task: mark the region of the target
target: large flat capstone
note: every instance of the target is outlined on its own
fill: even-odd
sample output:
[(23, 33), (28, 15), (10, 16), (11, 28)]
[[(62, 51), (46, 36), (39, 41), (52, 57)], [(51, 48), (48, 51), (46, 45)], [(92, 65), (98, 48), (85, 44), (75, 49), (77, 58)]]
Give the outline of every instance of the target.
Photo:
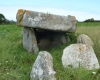
[(21, 9), (19, 9), (16, 16), (17, 21), (17, 25), (20, 26), (25, 26), (35, 28), (44, 29), (57, 31), (66, 32), (75, 32), (76, 30), (77, 22), (75, 17), (73, 16), (68, 15), (68, 16), (53, 15), (53, 14), (38, 12), (32, 11)]

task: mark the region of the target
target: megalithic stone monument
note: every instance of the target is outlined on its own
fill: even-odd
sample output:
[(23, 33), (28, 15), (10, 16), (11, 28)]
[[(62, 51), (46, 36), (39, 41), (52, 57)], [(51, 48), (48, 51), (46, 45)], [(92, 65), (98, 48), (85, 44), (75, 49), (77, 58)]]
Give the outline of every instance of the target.
[(36, 28), (44, 29), (57, 31), (70, 32), (75, 32), (76, 28), (76, 26), (77, 22), (75, 17), (73, 16), (68, 15), (70, 16), (63, 16), (55, 15), (47, 13), (38, 12), (32, 11), (27, 10), (19, 9), (17, 13), (17, 17), (16, 15), (17, 19), (17, 25), (20, 26), (25, 26), (29, 27)]
[[(19, 26), (28, 27), (28, 30), (28, 31), (32, 31), (30, 30), (29, 29), (33, 29), (33, 32), (35, 28), (36, 29), (40, 29), (53, 31), (58, 32), (62, 32), (66, 34), (67, 33), (72, 33), (76, 31), (77, 23), (76, 18), (73, 16), (67, 15), (69, 16), (63, 16), (57, 15), (46, 13), (31, 11), (29, 10), (19, 9), (16, 16), (17, 21), (17, 25)], [(31, 47), (31, 49), (27, 50), (29, 49), (25, 49), (29, 52), (35, 52), (33, 51), (37, 52), (38, 50), (39, 49), (35, 50), (33, 48), (35, 47)], [(23, 44), (24, 48), (26, 48), (30, 45), (26, 45), (26, 44), (30, 44), (32, 43), (27, 43), (24, 45), (25, 42)], [(23, 36), (27, 36), (27, 34), (23, 34)], [(27, 39), (23, 37), (23, 40), (24, 41), (27, 41), (25, 40), (24, 39)], [(24, 27), (24, 32), (25, 30), (26, 29), (27, 31), (27, 28), (25, 28)], [(35, 32), (32, 33), (36, 36), (34, 33)], [(27, 33), (29, 34), (32, 32)], [(33, 41), (28, 41), (31, 42)], [(29, 38), (28, 40), (30, 40)], [(35, 42), (37, 42), (36, 40)], [(34, 50), (31, 50), (32, 49)]]

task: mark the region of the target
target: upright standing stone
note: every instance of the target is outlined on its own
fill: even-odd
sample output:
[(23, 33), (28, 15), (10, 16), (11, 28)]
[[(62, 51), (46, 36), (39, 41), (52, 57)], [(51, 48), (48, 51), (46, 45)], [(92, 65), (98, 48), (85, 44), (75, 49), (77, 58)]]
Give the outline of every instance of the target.
[(45, 51), (41, 51), (40, 53), (39, 51), (39, 54), (35, 62), (34, 63), (30, 76), (31, 80), (56, 80), (55, 75), (54, 77), (55, 71), (53, 69), (52, 57), (49, 53)]
[(37, 53), (39, 50), (37, 45), (37, 41), (35, 35), (34, 30), (30, 28), (26, 27), (24, 27), (23, 32), (23, 46), (28, 52), (32, 52)]
[(77, 43), (86, 44), (88, 44), (92, 46), (94, 45), (92, 40), (86, 35), (84, 34), (80, 34), (77, 38)]
[(45, 29), (50, 30), (56, 31), (67, 32), (75, 32), (76, 30), (77, 22), (75, 17), (73, 16), (67, 15), (69, 16), (63, 16), (55, 15), (47, 13), (38, 12), (32, 11), (21, 9), (19, 9), (16, 16), (17, 20), (17, 25), (21, 26), (25, 26), (35, 28)]
[(73, 68), (77, 68), (81, 66), (82, 67), (86, 68), (87, 69), (96, 69), (100, 68), (98, 61), (98, 60), (91, 45), (85, 44), (71, 44), (70, 46), (66, 47), (63, 51), (62, 59), (62, 63), (64, 67), (72, 66)]

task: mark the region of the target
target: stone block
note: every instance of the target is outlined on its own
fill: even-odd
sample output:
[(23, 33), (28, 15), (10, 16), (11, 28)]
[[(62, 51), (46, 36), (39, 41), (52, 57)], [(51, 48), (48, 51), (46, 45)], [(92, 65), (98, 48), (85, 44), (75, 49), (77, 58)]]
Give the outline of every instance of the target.
[(91, 45), (87, 44), (71, 44), (70, 46), (66, 47), (63, 51), (62, 59), (62, 63), (64, 67), (69, 67), (70, 66), (74, 68), (83, 67), (87, 69), (96, 69), (100, 68), (98, 60)]
[(28, 52), (33, 53), (37, 53), (39, 50), (37, 45), (37, 41), (35, 36), (34, 29), (28, 28), (29, 27), (24, 27), (23, 32), (23, 46)]
[(32, 11), (21, 9), (19, 9), (16, 16), (17, 21), (17, 25), (20, 26), (25, 26), (35, 28), (44, 29), (56, 31), (67, 32), (75, 32), (76, 30), (77, 22), (75, 17), (73, 16), (68, 15), (68, 16), (53, 15), (53, 14), (38, 12)]
[(84, 44), (88, 44), (92, 46), (94, 45), (93, 41), (86, 35), (84, 34), (80, 34), (77, 38), (77, 43)]
[(30, 76), (31, 80), (56, 80), (55, 75), (53, 74), (57, 73), (53, 70), (53, 65), (51, 53), (50, 55), (49, 52), (45, 51), (40, 51), (42, 52), (39, 52), (38, 56), (35, 62), (34, 63), (33, 68), (32, 66), (32, 70)]

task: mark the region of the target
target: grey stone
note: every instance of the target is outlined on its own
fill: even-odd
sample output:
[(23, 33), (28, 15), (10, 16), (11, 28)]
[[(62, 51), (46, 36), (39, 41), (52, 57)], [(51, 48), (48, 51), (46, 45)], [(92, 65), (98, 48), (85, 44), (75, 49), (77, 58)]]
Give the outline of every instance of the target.
[(71, 45), (67, 47), (63, 50), (62, 61), (63, 66), (66, 67), (70, 66), (74, 68), (83, 67), (87, 69), (96, 69), (100, 68), (98, 61), (98, 60), (91, 45), (87, 44), (71, 44)]
[(54, 35), (53, 34), (54, 41), (58, 42), (58, 44), (66, 44), (67, 42), (65, 35), (66, 37), (66, 35), (62, 33), (58, 33)]
[(46, 51), (42, 51), (40, 52), (39, 52), (38, 56), (35, 62), (34, 63), (33, 68), (32, 66), (32, 70), (30, 76), (31, 80), (56, 80), (55, 76), (53, 75), (56, 73), (53, 69), (52, 57), (51, 54), (50, 54)]
[(23, 32), (23, 46), (27, 51), (31, 53), (35, 53), (39, 52), (38, 45), (37, 47), (37, 42), (34, 31), (33, 29), (26, 27), (24, 27)]
[(38, 12), (32, 11), (21, 9), (19, 9), (16, 16), (17, 20), (17, 25), (20, 26), (25, 26), (35, 28), (44, 29), (56, 31), (67, 32), (75, 32), (76, 30), (77, 22), (75, 17), (73, 16), (68, 15), (68, 16), (53, 15), (53, 14)]
[(77, 43), (86, 44), (88, 44), (92, 46), (94, 45), (92, 40), (86, 35), (84, 34), (80, 34), (77, 38)]
[(69, 36), (67, 34), (66, 39), (67, 43), (71, 41)]

